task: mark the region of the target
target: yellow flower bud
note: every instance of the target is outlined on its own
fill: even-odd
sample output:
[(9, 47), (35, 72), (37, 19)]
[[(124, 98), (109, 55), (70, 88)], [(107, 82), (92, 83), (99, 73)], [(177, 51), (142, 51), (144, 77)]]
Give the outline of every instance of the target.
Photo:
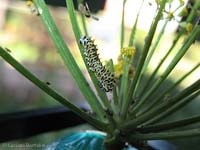
[(29, 7), (33, 6), (33, 4), (32, 0), (28, 0), (26, 3), (27, 6)]
[(183, 0), (179, 0), (180, 4), (183, 5), (185, 4), (185, 1)]
[(180, 13), (179, 12), (178, 16), (183, 17), (188, 15), (188, 10), (185, 6)]
[(118, 57), (118, 62), (114, 67), (115, 73), (115, 77), (118, 78), (123, 74), (123, 68), (124, 64), (127, 64), (128, 62), (129, 66), (129, 77), (133, 77), (134, 69), (132, 65), (131, 65), (133, 57), (135, 53), (135, 48), (131, 47), (125, 47), (120, 50), (120, 55)]
[(168, 12), (168, 14), (167, 18), (171, 20), (174, 16), (173, 12)]
[(119, 61), (121, 62), (117, 62), (119, 63), (114, 66), (115, 73), (115, 77), (118, 78), (123, 74), (123, 63), (124, 65), (123, 61)]
[(135, 53), (135, 49), (132, 47), (124, 47), (126, 48), (122, 48), (120, 52), (121, 52), (121, 56), (124, 57), (128, 57), (126, 58), (132, 59)]
[(193, 28), (193, 25), (191, 23), (187, 23), (186, 28), (186, 29), (187, 32), (191, 32)]

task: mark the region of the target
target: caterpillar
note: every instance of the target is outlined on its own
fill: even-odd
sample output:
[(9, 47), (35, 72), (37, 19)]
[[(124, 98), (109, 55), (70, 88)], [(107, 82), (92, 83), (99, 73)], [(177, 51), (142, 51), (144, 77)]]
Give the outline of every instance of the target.
[(94, 73), (98, 80), (100, 88), (104, 90), (106, 92), (111, 92), (115, 84), (115, 80), (114, 75), (110, 70), (103, 65), (99, 58), (98, 49), (97, 50), (97, 45), (94, 44), (94, 40), (87, 36), (82, 36), (80, 40), (80, 44), (84, 47), (84, 53), (85, 59), (86, 61), (90, 71), (94, 72)]

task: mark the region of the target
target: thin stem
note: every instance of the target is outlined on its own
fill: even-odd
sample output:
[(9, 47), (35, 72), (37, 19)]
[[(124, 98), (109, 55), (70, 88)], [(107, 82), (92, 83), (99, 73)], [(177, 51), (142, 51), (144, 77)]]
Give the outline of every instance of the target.
[[(200, 94), (200, 90), (199, 90), (194, 93), (195, 94), (190, 95), (182, 100), (176, 103), (169, 108), (154, 117), (153, 117), (146, 122), (145, 121), (144, 125), (156, 123), (154, 122), (160, 122), (158, 121), (162, 120), (171, 114), (177, 111), (187, 104), (188, 103), (190, 102)], [(200, 86), (199, 87), (200, 89)]]
[(167, 103), (162, 103), (157, 106), (153, 109), (151, 110), (147, 113), (142, 115), (134, 120), (129, 121), (122, 125), (122, 129), (126, 131), (126, 130), (129, 131), (134, 130), (136, 126), (145, 122), (158, 115), (165, 110), (171, 107), (180, 101), (184, 100), (184, 98), (199, 90), (200, 86), (200, 79), (185, 89), (174, 97), (170, 99), (169, 100)]
[(165, 131), (179, 128), (190, 125), (194, 125), (195, 123), (199, 123), (200, 121), (200, 116), (198, 116), (200, 115), (196, 116), (180, 120), (176, 121), (170, 122), (159, 124), (151, 125), (147, 125), (143, 127), (137, 128), (136, 130), (142, 133), (146, 133), (155, 132)]
[(125, 59), (124, 61), (123, 70), (123, 74), (121, 80), (120, 94), (120, 98), (121, 102), (122, 105), (120, 110), (121, 120), (124, 120), (126, 116), (126, 106), (127, 100), (126, 102), (127, 98), (126, 99), (127, 95), (128, 83), (129, 79), (128, 77), (129, 73), (129, 63), (127, 59), (129, 58), (123, 58)]
[(153, 55), (155, 51), (158, 46), (158, 45), (161, 40), (167, 25), (169, 21), (170, 20), (166, 20), (160, 32), (159, 33), (159, 34), (156, 38), (156, 40), (152, 48), (145, 61), (144, 65), (142, 69), (141, 74), (144, 74), (146, 70)]
[(134, 42), (136, 30), (138, 22), (139, 17), (141, 10), (144, 0), (143, 0), (140, 7), (138, 12), (136, 18), (135, 22), (132, 28), (129, 40), (129, 47), (132, 47)]
[(96, 96), (89, 85), (82, 73), (80, 69), (74, 59), (69, 49), (66, 45), (65, 42), (61, 36), (59, 31), (55, 24), (55, 23), (52, 18), (44, 1), (38, 0), (34, 0), (35, 7), (37, 8), (40, 14), (42, 21), (44, 24), (57, 49), (58, 53), (59, 53), (68, 69), (72, 75), (78, 86), (88, 102), (92, 110), (92, 111), (96, 112), (97, 116), (102, 120), (104, 119), (104, 111), (98, 100)]
[(160, 32), (159, 33), (158, 37), (156, 37), (156, 40), (146, 59), (144, 64), (140, 75), (138, 79), (138, 86), (136, 87), (136, 92), (137, 90), (137, 89), (141, 89), (139, 88), (138, 88), (141, 82), (143, 78), (145, 73), (146, 73), (149, 63), (152, 58), (153, 55), (155, 51), (158, 46), (158, 45), (161, 40), (165, 30), (168, 22), (170, 21), (168, 20), (166, 20)]
[(172, 46), (170, 48), (163, 58), (161, 60), (158, 65), (153, 72), (145, 84), (145, 85), (139, 94), (138, 98), (139, 97), (143, 97), (142, 96), (146, 91), (150, 85), (153, 86), (149, 83), (153, 83), (155, 82), (154, 80), (157, 73), (162, 65), (165, 61), (166, 59), (172, 51), (178, 42), (180, 38), (183, 33), (179, 33), (176, 38), (173, 42)]
[(99, 86), (99, 84), (96, 77), (95, 77), (94, 73), (89, 70), (89, 65), (88, 67), (87, 62), (84, 58), (84, 51), (82, 46), (81, 46), (79, 41), (81, 37), (80, 29), (78, 25), (77, 19), (75, 14), (74, 5), (72, 0), (66, 0), (66, 3), (67, 5), (70, 18), (73, 30), (76, 40), (77, 43), (79, 47), (81, 54), (82, 57), (84, 61), (86, 67), (91, 78), (92, 82), (93, 82), (99, 96), (104, 106), (105, 107), (107, 107), (104, 109), (108, 109), (107, 108), (111, 110), (111, 107), (108, 99), (105, 93)]
[(161, 3), (159, 10), (155, 19), (153, 23), (145, 40), (145, 44), (142, 53), (143, 51), (141, 58), (140, 58), (138, 66), (137, 66), (135, 74), (132, 82), (130, 86), (130, 90), (128, 91), (127, 102), (125, 108), (127, 114), (128, 108), (130, 105), (131, 100), (134, 93), (137, 82), (142, 69), (142, 67), (144, 63), (148, 52), (152, 42), (153, 37), (157, 27), (157, 25), (159, 21), (162, 16), (162, 12), (165, 6), (165, 4), (167, 0), (163, 0)]
[(81, 14), (81, 20), (84, 32), (84, 35), (88, 36), (88, 32), (86, 22), (85, 16)]
[(79, 108), (73, 104), (71, 102), (60, 95), (52, 89), (44, 82), (39, 79), (29, 71), (16, 60), (8, 53), (1, 47), (0, 48), (0, 56), (7, 62), (12, 66), (19, 72), (29, 80), (46, 93), (62, 104), (67, 107), (72, 111), (95, 127), (101, 130), (106, 130), (106, 124), (92, 117)]
[[(113, 109), (116, 115), (119, 111), (119, 106), (117, 105), (119, 105), (117, 92), (116, 85), (113, 89), (113, 102), (112, 100), (113, 105)], [(111, 59), (109, 60), (110, 68), (111, 72), (114, 72), (114, 67), (113, 60)]]
[[(177, 44), (182, 35), (183, 35), (184, 31), (185, 30), (181, 30), (178, 34), (173, 42), (173, 43), (168, 51), (165, 55), (161, 60), (160, 62), (153, 72), (150, 77), (145, 84), (145, 85), (140, 93), (138, 97), (141, 97), (144, 92), (145, 94), (145, 92), (151, 84), (149, 83), (153, 83), (155, 82), (154, 80), (157, 73), (164, 62), (165, 62), (166, 58), (168, 58), (169, 55)], [(195, 1), (194, 8), (193, 6), (192, 10), (186, 20), (186, 22), (191, 22), (195, 15), (196, 11), (199, 7), (200, 3), (197, 1)]]
[(138, 102), (134, 108), (133, 112), (137, 112), (140, 108), (148, 99), (158, 88), (162, 83), (168, 76), (175, 67), (180, 60), (188, 50), (189, 48), (193, 43), (196, 39), (197, 35), (198, 36), (200, 32), (200, 26), (198, 25), (196, 25), (193, 30), (191, 34), (190, 34), (186, 40), (185, 44), (183, 45), (182, 46), (169, 65), (165, 70), (162, 75), (155, 83), (144, 95)]
[(160, 139), (164, 140), (175, 139), (179, 138), (180, 139), (184, 138), (195, 137), (200, 136), (200, 129), (189, 129), (187, 130), (177, 131), (171, 132), (173, 131), (169, 132), (157, 133), (139, 134), (137, 133), (132, 135), (129, 140), (131, 141), (131, 139), (136, 140), (134, 139), (141, 140), (162, 140)]
[(125, 5), (127, 0), (123, 0), (123, 6), (122, 11), (122, 15), (121, 28), (121, 32), (120, 45), (121, 49), (123, 46), (124, 42), (125, 30), (124, 32), (125, 28), (124, 23), (125, 9)]
[(162, 93), (154, 99), (153, 98), (153, 102), (146, 107), (145, 109), (138, 113), (138, 117), (139, 116), (147, 112), (159, 103), (161, 99), (164, 99), (162, 98), (166, 96), (165, 95), (173, 90), (185, 79), (192, 73), (200, 66), (200, 63), (199, 63), (195, 66), (188, 72), (184, 75), (177, 81), (168, 88)]
[[(86, 22), (85, 15), (81, 13), (80, 12), (82, 26), (84, 33), (84, 35), (88, 36), (88, 32)], [(83, 5), (84, 1), (82, 0), (78, 0), (78, 8), (79, 6), (79, 5)]]

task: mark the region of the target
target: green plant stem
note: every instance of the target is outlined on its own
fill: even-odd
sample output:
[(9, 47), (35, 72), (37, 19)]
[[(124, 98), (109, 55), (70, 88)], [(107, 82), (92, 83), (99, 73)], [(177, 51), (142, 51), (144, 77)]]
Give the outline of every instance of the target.
[(128, 94), (125, 106), (126, 110), (125, 114), (127, 114), (128, 108), (130, 105), (130, 103), (132, 99), (138, 79), (139, 76), (142, 69), (142, 67), (144, 63), (148, 52), (152, 42), (153, 37), (157, 27), (157, 25), (159, 21), (162, 16), (162, 12), (165, 6), (165, 4), (167, 0), (163, 0), (161, 3), (159, 10), (155, 19), (153, 23), (145, 40), (145, 44), (144, 46), (142, 55), (139, 61), (139, 63), (136, 69), (136, 71), (132, 82), (130, 86), (130, 91), (129, 89)]
[(24, 67), (16, 60), (1, 47), (0, 48), (0, 56), (7, 62), (12, 66), (19, 72), (29, 80), (46, 93), (62, 104), (67, 107), (72, 111), (95, 127), (101, 130), (106, 130), (106, 124), (94, 118), (89, 115), (73, 104), (69, 102), (70, 101), (66, 99), (60, 95), (52, 89), (44, 82), (40, 80), (34, 75)]
[(186, 40), (184, 46), (183, 44), (181, 48), (180, 48), (178, 52), (175, 56), (172, 61), (169, 65), (165, 70), (165, 71), (162, 75), (144, 95), (140, 100), (135, 106), (133, 112), (137, 112), (141, 107), (148, 99), (158, 88), (162, 83), (168, 76), (174, 68), (176, 65), (188, 50), (189, 48), (193, 43), (196, 39), (196, 38), (200, 33), (200, 26), (198, 25), (196, 25), (193, 30), (191, 34), (190, 34)]
[(139, 97), (143, 97), (142, 96), (146, 91), (148, 88), (148, 87), (153, 86), (149, 83), (153, 83), (155, 82), (154, 80), (157, 73), (162, 65), (165, 61), (166, 59), (172, 51), (178, 42), (180, 38), (183, 33), (179, 33), (176, 38), (173, 42), (172, 46), (170, 48), (163, 58), (161, 60), (158, 65), (153, 72), (145, 84), (145, 85), (139, 94), (138, 98)]
[[(158, 122), (163, 119), (167, 117), (165, 116), (168, 116), (173, 113), (177, 111), (190, 102), (200, 94), (200, 90), (197, 91), (193, 94), (176, 103), (169, 108), (167, 109), (163, 112), (162, 112), (154, 117), (153, 117), (143, 124), (145, 125), (150, 124), (154, 124), (152, 123)], [(200, 89), (200, 86), (199, 87)]]
[[(81, 13), (80, 12), (82, 26), (83, 27), (84, 35), (88, 36), (88, 32), (86, 22), (85, 15), (84, 15)], [(78, 0), (78, 8), (80, 4), (83, 5), (84, 1), (82, 0)]]
[(72, 26), (73, 31), (76, 39), (76, 41), (80, 49), (81, 49), (80, 42), (81, 34), (77, 19), (75, 12), (73, 1), (74, 0), (66, 0), (67, 7), (70, 19)]
[(84, 32), (84, 35), (88, 36), (88, 32), (86, 22), (85, 16), (83, 15), (81, 15), (81, 19)]
[(92, 82), (93, 82), (99, 96), (102, 103), (103, 103), (104, 107), (107, 107), (104, 109), (108, 109), (107, 108), (111, 110), (111, 107), (108, 99), (105, 93), (99, 86), (99, 84), (96, 77), (95, 77), (94, 73), (89, 70), (89, 65), (88, 67), (87, 62), (84, 58), (84, 51), (82, 46), (81, 46), (79, 41), (81, 37), (80, 29), (78, 25), (77, 19), (75, 14), (74, 5), (72, 0), (66, 0), (66, 2), (68, 9), (69, 14), (72, 26), (73, 31), (76, 39), (77, 44), (78, 44), (81, 54), (82, 57), (84, 61), (86, 67), (91, 78)]
[(164, 131), (171, 130), (183, 127), (190, 125), (194, 125), (194, 124), (199, 122), (200, 120), (200, 116), (198, 116), (200, 115), (196, 116), (180, 120), (166, 123), (151, 125), (147, 125), (143, 127), (142, 127), (135, 129), (139, 132), (144, 133), (159, 132)]
[(144, 0), (143, 0), (140, 7), (138, 12), (136, 18), (135, 22), (131, 30), (131, 32), (129, 40), (129, 47), (133, 47), (133, 45), (135, 37), (136, 30), (137, 26), (140, 13), (141, 9), (143, 5)]
[(122, 16), (121, 27), (121, 31), (120, 44), (121, 49), (122, 48), (124, 44), (124, 40), (125, 32), (124, 20), (125, 18), (124, 19), (125, 13), (125, 5), (127, 0), (123, 0), (123, 5), (122, 12)]
[(174, 105), (179, 102), (181, 103), (182, 99), (184, 102), (184, 98), (199, 90), (200, 86), (200, 79), (185, 89), (174, 97), (170, 99), (169, 99), (167, 103), (162, 103), (157, 106), (153, 109), (149, 111), (149, 112), (142, 115), (134, 120), (129, 121), (124, 124), (121, 128), (126, 131), (128, 132), (136, 129), (135, 128), (135, 127), (145, 122), (158, 115), (162, 112), (167, 108), (169, 108), (173, 106)]
[[(165, 55), (161, 60), (160, 62), (153, 72), (150, 77), (145, 84), (145, 85), (140, 93), (138, 97), (141, 97), (144, 92), (145, 94), (145, 92), (148, 88), (149, 86), (153, 86), (149, 83), (153, 83), (155, 82), (154, 80), (157, 73), (162, 65), (165, 61), (166, 59), (172, 51), (176, 45), (183, 34), (184, 32), (184, 30), (181, 30), (178, 34), (173, 42), (173, 43), (168, 51)], [(186, 20), (186, 22), (191, 22), (195, 15), (197, 9), (199, 8), (200, 4), (198, 1), (196, 1), (192, 10)]]
[(139, 85), (141, 78), (141, 76), (143, 76), (146, 70), (153, 55), (156, 49), (157, 48), (160, 41), (161, 40), (167, 25), (170, 20), (168, 19), (166, 19), (164, 25), (163, 24), (162, 28), (159, 33), (157, 37), (156, 36), (156, 40), (149, 53), (145, 61), (140, 75), (141, 75), (138, 80), (139, 80), (138, 83)]
[(162, 140), (160, 139), (164, 140), (175, 139), (179, 138), (179, 139), (192, 137), (199, 136), (200, 136), (200, 129), (191, 129), (187, 130), (177, 131), (171, 132), (173, 131), (169, 132), (157, 133), (139, 134), (137, 133), (132, 135), (129, 140), (133, 140), (133, 141), (137, 139), (138, 140)]
[(167, 89), (162, 93), (160, 95), (153, 99), (153, 103), (152, 101), (151, 104), (150, 104), (143, 110), (136, 115), (139, 116), (143, 114), (148, 112), (149, 110), (153, 109), (154, 105), (155, 107), (157, 103), (158, 104), (160, 101), (161, 100), (162, 100), (164, 96), (176, 88), (174, 87), (178, 87), (176, 86), (178, 85), (192, 73), (200, 66), (200, 63), (199, 63), (195, 66), (188, 72), (184, 75), (177, 81), (173, 84)]
[(60, 34), (60, 33), (55, 24), (55, 23), (52, 18), (44, 1), (40, 0), (34, 0), (35, 7), (37, 8), (40, 14), (42, 20), (46, 28), (56, 47), (58, 52), (62, 58), (68, 69), (72, 75), (78, 86), (88, 102), (92, 110), (92, 111), (96, 112), (97, 116), (102, 120), (104, 119), (104, 111), (98, 100), (96, 96), (89, 85), (82, 73), (80, 69), (74, 59), (69, 49), (66, 45), (63, 39)]
[[(113, 109), (116, 115), (116, 117), (119, 111), (119, 106), (117, 105), (119, 105), (117, 93), (116, 84), (113, 89), (113, 99), (112, 103), (113, 105)], [(111, 72), (114, 72), (114, 67), (113, 60), (111, 59), (109, 60), (110, 68)]]
[(146, 59), (144, 64), (142, 68), (142, 70), (138, 79), (138, 86), (136, 88), (136, 92), (137, 90), (137, 89), (141, 89), (142, 88), (138, 88), (141, 82), (144, 77), (145, 72), (146, 73), (149, 63), (152, 58), (153, 54), (154, 54), (157, 47), (161, 40), (167, 25), (169, 21), (170, 20), (165, 20), (165, 22), (160, 32), (159, 33), (159, 34), (156, 38), (156, 40)]
[(127, 97), (126, 99), (127, 95), (128, 84), (129, 78), (129, 62), (128, 58), (123, 58), (125, 59), (124, 62), (125, 62), (123, 66), (123, 74), (121, 80), (120, 95), (120, 99), (122, 106), (121, 104), (120, 113), (121, 117), (120, 117), (122, 121), (125, 119), (126, 115), (126, 105), (127, 101), (126, 103)]

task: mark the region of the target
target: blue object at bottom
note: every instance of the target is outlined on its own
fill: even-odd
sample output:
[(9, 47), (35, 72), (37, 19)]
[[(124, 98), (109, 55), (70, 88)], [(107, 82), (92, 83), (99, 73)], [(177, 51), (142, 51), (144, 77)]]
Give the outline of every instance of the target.
[[(86, 131), (84, 132), (80, 132), (71, 134), (60, 139), (59, 140), (52, 143), (45, 148), (45, 150), (104, 150), (103, 143), (104, 138), (105, 140), (106, 134), (96, 131)], [(156, 149), (154, 150), (175, 150), (175, 147), (167, 142), (166, 141), (162, 141), (158, 140), (160, 141), (148, 141), (149, 145), (150, 145)], [(129, 147), (123, 150), (138, 150), (132, 147)]]
[(62, 138), (59, 140), (55, 142), (54, 142), (46, 147), (45, 150), (104, 150), (103, 147), (103, 140), (104, 140), (106, 135), (104, 133), (95, 131), (87, 131), (83, 132), (80, 132), (72, 134)]

